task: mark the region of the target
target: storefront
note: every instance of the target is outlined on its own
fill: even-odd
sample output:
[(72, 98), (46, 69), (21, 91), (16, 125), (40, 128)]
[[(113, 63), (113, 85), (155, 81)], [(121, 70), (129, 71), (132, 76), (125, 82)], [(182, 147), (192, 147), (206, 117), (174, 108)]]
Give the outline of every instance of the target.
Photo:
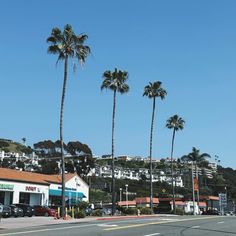
[[(66, 181), (65, 186), (66, 184), (65, 191), (65, 196), (66, 204), (70, 206), (71, 205), (76, 205), (81, 201), (88, 201), (89, 188), (87, 184), (76, 174), (66, 174)], [(52, 179), (48, 181), (51, 182), (49, 189), (49, 205), (59, 205), (61, 204), (61, 200), (62, 190), (61, 183)]]
[[(7, 205), (18, 203), (24, 203), (32, 205), (61, 205), (61, 175), (46, 175), (9, 169), (4, 168), (0, 168), (0, 203)], [(65, 174), (65, 182), (66, 186), (65, 197), (68, 205), (76, 204), (81, 201), (88, 201), (89, 188), (87, 184), (76, 174)]]
[(14, 186), (13, 184), (5, 183), (0, 183), (0, 203), (7, 204), (11, 204), (13, 200), (13, 194)]
[(44, 205), (48, 203), (48, 196), (47, 198), (49, 188), (49, 184), (45, 185), (36, 184), (30, 183), (25, 183), (13, 181), (6, 181), (0, 180), (0, 203), (7, 205), (8, 205), (16, 203), (24, 203), (32, 205)]

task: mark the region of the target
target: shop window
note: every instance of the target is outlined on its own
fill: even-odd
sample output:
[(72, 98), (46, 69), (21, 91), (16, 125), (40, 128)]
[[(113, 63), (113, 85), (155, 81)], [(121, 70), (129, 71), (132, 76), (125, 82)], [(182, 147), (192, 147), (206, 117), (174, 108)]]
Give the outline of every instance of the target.
[(28, 204), (30, 203), (30, 193), (28, 193), (20, 192), (20, 198), (19, 203), (23, 203)]
[(5, 192), (0, 191), (0, 203), (4, 204)]

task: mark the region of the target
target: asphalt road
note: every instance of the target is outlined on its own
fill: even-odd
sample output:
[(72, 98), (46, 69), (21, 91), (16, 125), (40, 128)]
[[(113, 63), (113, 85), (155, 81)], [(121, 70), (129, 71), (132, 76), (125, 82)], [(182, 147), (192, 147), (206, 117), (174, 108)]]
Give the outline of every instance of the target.
[(190, 216), (184, 217), (178, 216), (180, 217), (161, 217), (149, 218), (151, 217), (136, 219), (124, 219), (96, 221), (86, 222), (82, 223), (60, 224), (20, 229), (4, 230), (0, 230), (0, 236), (20, 235), (25, 236), (97, 236), (153, 236), (157, 235), (174, 236), (211, 236), (209, 235), (218, 236), (224, 236), (236, 235), (236, 216), (229, 217), (213, 216)]

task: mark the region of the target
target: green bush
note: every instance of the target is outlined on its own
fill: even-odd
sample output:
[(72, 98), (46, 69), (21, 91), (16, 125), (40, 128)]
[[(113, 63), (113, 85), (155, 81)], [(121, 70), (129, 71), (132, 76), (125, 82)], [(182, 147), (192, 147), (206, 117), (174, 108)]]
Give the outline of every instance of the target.
[[(85, 214), (84, 210), (79, 210), (78, 212), (78, 209), (75, 209), (74, 212), (74, 218), (85, 218), (86, 214)], [(72, 210), (68, 210), (67, 212), (67, 216), (68, 215), (72, 217)]]
[(102, 216), (102, 211), (99, 209), (92, 211), (91, 216)]
[[(180, 208), (176, 208), (176, 215), (184, 215), (185, 214), (184, 210)], [(172, 209), (171, 213), (174, 214), (173, 210)]]
[(140, 214), (147, 215), (151, 215), (152, 213), (151, 209), (147, 207), (144, 207), (140, 209)]
[(75, 212), (75, 216), (73, 217), (78, 218), (85, 218), (86, 215), (84, 211), (82, 209), (81, 211), (77, 211)]
[(86, 201), (81, 201), (81, 203), (80, 201), (78, 205), (79, 209), (80, 209), (84, 210), (89, 207), (89, 203), (85, 202)]
[(127, 215), (137, 215), (137, 208), (124, 208), (123, 213)]

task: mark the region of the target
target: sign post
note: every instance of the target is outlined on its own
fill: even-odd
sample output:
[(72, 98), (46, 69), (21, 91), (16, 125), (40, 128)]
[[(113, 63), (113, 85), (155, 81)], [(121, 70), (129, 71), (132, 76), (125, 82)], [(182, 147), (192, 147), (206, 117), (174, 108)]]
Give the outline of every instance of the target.
[(224, 215), (224, 209), (227, 205), (227, 195), (224, 193), (220, 193), (219, 196), (219, 201), (220, 211), (221, 215)]

